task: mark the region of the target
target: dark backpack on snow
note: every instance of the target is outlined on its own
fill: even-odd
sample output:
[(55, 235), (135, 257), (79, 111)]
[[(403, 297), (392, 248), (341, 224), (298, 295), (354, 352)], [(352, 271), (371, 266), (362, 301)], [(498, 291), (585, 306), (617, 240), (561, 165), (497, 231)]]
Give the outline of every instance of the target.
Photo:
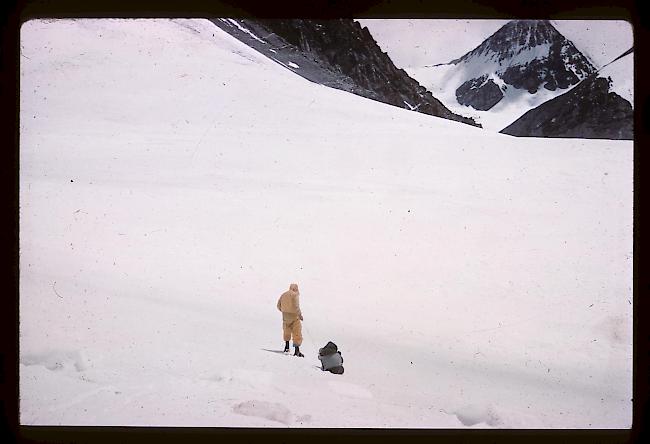
[(329, 341), (323, 348), (319, 349), (319, 353), (318, 357), (321, 362), (321, 367), (323, 371), (329, 371), (335, 374), (341, 374), (345, 371), (342, 365), (343, 361), (342, 354), (338, 351), (338, 347), (333, 342)]

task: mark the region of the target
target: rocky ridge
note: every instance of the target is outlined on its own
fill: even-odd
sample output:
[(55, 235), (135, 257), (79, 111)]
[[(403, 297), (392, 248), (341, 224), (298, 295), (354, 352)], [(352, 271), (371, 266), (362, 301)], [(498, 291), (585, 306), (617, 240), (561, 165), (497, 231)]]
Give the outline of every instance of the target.
[(632, 66), (632, 50), (629, 50), (601, 69), (589, 76), (571, 90), (530, 110), (510, 125), (499, 132), (516, 136), (615, 139), (633, 139), (633, 107), (631, 103), (616, 92), (616, 76), (609, 72), (621, 67), (627, 77), (631, 76)]
[(299, 19), (214, 19), (214, 24), (250, 46), (296, 73), (311, 81), (403, 108), (480, 127), (473, 119), (454, 113), (447, 108), (425, 88), (403, 70), (396, 67), (386, 53), (381, 50), (367, 29), (351, 19), (321, 20)]

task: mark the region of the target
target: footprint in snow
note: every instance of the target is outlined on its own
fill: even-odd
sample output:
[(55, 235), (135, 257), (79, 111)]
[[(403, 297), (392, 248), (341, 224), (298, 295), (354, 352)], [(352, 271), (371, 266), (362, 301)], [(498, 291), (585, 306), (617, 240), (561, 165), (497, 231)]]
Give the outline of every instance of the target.
[(20, 363), (27, 366), (34, 365), (41, 365), (50, 370), (55, 371), (74, 368), (74, 371), (81, 372), (87, 369), (89, 365), (89, 361), (81, 351), (69, 350), (52, 350), (39, 353), (26, 353), (20, 357)]
[(459, 409), (452, 413), (449, 413), (443, 410), (444, 413), (455, 415), (462, 424), (466, 426), (472, 426), (477, 424), (484, 423), (490, 426), (498, 426), (502, 421), (492, 405), (485, 405), (469, 404)]
[(257, 400), (249, 400), (237, 404), (233, 406), (233, 411), (236, 413), (247, 416), (259, 417), (287, 425), (291, 422), (292, 413), (287, 407), (282, 404)]
[(206, 378), (211, 381), (223, 383), (237, 383), (246, 385), (254, 388), (267, 387), (271, 384), (273, 377), (273, 373), (266, 371), (239, 369), (228, 369)]
[(307, 414), (308, 415), (298, 416), (296, 417), (295, 422), (301, 424), (308, 423), (310, 422), (312, 418), (311, 415)]

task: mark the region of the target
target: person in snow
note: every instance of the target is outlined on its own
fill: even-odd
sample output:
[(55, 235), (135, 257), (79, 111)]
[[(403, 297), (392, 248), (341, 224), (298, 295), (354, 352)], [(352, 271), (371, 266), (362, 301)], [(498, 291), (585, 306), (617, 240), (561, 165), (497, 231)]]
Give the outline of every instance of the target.
[(295, 349), (294, 356), (304, 357), (299, 348), (302, 343), (302, 329), (301, 322), (303, 319), (299, 303), (299, 292), (297, 284), (292, 283), (287, 291), (282, 294), (278, 300), (277, 307), (282, 313), (283, 325), (283, 337), (285, 344), (284, 352), (289, 352), (289, 342), (293, 337), (293, 344)]
[(341, 374), (344, 372), (343, 363), (343, 359), (341, 354), (338, 350), (337, 346), (333, 342), (329, 341), (323, 348), (319, 349), (319, 353), (318, 358), (321, 362), (323, 371), (329, 371), (336, 374)]

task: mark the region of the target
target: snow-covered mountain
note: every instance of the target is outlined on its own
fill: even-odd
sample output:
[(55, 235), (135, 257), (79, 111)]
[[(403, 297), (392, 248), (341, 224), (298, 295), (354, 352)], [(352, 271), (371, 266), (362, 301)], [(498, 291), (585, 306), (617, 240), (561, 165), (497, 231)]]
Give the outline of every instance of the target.
[[(516, 138), (389, 105), (303, 79), (205, 20), (33, 20), (22, 25), (20, 45), (19, 330), (20, 422), (25, 425), (189, 426), (206, 427), (524, 428), (628, 428), (632, 418), (632, 349), (633, 145), (631, 141)], [(277, 299), (292, 281), (300, 284), (305, 359), (273, 354), (283, 346)], [(316, 351), (331, 339), (344, 354), (344, 375), (321, 372)]]
[(529, 109), (564, 92), (596, 70), (593, 64), (547, 20), (516, 20), (507, 23), (470, 52), (448, 63), (425, 67), (414, 70), (414, 76), (439, 97), (450, 109), (473, 116), (486, 127), (493, 129), (501, 129)]
[(322, 20), (304, 19), (222, 19), (213, 20), (217, 26), (281, 65), (290, 71), (316, 83), (332, 87), (403, 108), (480, 127), (473, 119), (452, 112), (405, 71), (396, 67), (388, 55), (381, 50), (366, 27), (351, 19)]
[(517, 136), (548, 137), (569, 137), (619, 139), (633, 139), (633, 50), (630, 49), (584, 80), (571, 90), (527, 112), (500, 132)]

